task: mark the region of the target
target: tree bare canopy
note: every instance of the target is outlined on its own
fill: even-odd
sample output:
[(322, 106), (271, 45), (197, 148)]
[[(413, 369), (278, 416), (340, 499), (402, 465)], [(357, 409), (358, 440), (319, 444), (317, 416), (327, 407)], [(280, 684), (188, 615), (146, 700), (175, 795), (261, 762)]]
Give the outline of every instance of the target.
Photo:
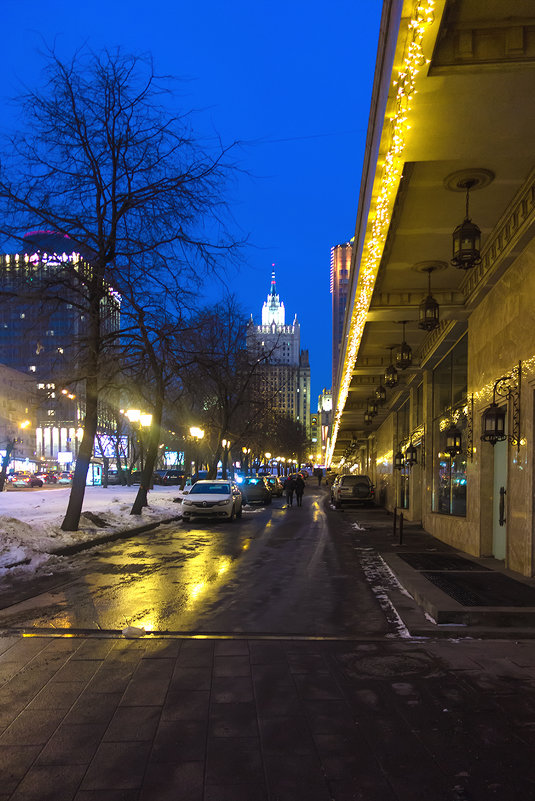
[(201, 147), (192, 130), (189, 114), (171, 114), (170, 81), (155, 74), (151, 59), (109, 50), (98, 54), (83, 49), (67, 62), (49, 52), (43, 89), (25, 93), (19, 100), (26, 129), (13, 135), (2, 153), (0, 164), (0, 230), (5, 236), (22, 242), (25, 231), (37, 228), (70, 238), (69, 250), (78, 250), (85, 262), (66, 263), (54, 280), (79, 293), (85, 318), (84, 343), (85, 422), (64, 529), (73, 531), (78, 527), (88, 469), (97, 427), (99, 384), (109, 331), (105, 327), (103, 302), (112, 287), (121, 291), (121, 285), (138, 285), (140, 298), (144, 293), (144, 280), (148, 274), (163, 287), (180, 280), (191, 288), (205, 269), (215, 267), (219, 255), (232, 253), (236, 246), (226, 231), (223, 189), (233, 167), (226, 161), (228, 150), (220, 146), (212, 154)]

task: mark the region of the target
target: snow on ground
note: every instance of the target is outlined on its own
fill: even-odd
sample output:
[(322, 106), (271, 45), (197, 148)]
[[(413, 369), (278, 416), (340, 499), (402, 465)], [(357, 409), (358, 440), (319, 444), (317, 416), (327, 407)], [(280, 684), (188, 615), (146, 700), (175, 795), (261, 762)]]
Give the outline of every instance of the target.
[[(63, 547), (87, 542), (109, 533), (121, 531), (181, 515), (182, 506), (173, 499), (183, 497), (178, 487), (156, 487), (148, 493), (149, 507), (144, 509), (141, 516), (130, 516), (130, 510), (138, 490), (137, 486), (127, 487), (113, 486), (105, 489), (101, 487), (86, 487), (80, 529), (75, 532), (63, 532), (60, 527), (68, 504), (70, 487), (49, 487), (36, 490), (11, 490), (0, 493), (0, 577), (10, 570), (9, 566), (19, 564), (16, 569), (33, 572), (46, 562), (53, 553)], [(96, 514), (107, 526), (102, 527), (84, 515), (84, 513)]]

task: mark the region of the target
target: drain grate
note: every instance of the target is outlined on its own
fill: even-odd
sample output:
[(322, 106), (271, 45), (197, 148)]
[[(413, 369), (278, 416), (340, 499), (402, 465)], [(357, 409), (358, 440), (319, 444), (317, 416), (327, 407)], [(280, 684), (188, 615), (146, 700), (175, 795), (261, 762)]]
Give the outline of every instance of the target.
[(408, 553), (406, 554), (398, 554), (398, 557), (406, 562), (412, 567), (417, 570), (442, 571), (488, 571), (488, 568), (482, 566), (470, 560), (454, 554), (440, 553)]
[(485, 574), (471, 573), (462, 573), (458, 574), (426, 571), (421, 574), (440, 589), (463, 606), (498, 607), (535, 607), (535, 588), (526, 585), (502, 574), (489, 571)]

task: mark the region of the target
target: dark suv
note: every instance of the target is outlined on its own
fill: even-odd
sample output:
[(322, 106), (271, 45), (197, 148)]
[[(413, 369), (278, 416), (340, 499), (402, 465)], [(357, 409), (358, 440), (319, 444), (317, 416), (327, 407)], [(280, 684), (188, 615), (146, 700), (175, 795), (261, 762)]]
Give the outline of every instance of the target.
[(374, 504), (375, 499), (374, 488), (372, 483), (368, 476), (364, 475), (348, 475), (339, 476), (331, 488), (331, 500), (338, 509), (344, 504), (353, 504), (370, 505)]
[(155, 471), (153, 478), (154, 484), (158, 484), (166, 486), (171, 485), (181, 485), (185, 480), (185, 475), (183, 470), (171, 469), (161, 470)]

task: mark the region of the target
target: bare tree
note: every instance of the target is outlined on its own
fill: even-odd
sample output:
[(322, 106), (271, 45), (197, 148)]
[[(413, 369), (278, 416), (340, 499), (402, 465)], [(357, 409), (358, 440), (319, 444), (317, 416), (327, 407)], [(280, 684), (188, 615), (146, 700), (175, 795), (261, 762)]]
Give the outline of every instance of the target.
[[(121, 276), (127, 271), (130, 285), (136, 279), (142, 295), (146, 254), (150, 254), (150, 268), (162, 276), (170, 269), (194, 281), (199, 264), (213, 266), (218, 255), (234, 247), (226, 232), (221, 187), (231, 165), (224, 164), (226, 150), (219, 146), (213, 155), (203, 150), (193, 135), (188, 115), (172, 115), (168, 80), (156, 75), (150, 58), (126, 55), (119, 51), (98, 53), (80, 51), (69, 61), (62, 61), (54, 52), (48, 54), (44, 88), (26, 93), (18, 101), (28, 130), (16, 133), (6, 145), (0, 165), (0, 230), (9, 237), (21, 239), (23, 232), (36, 226), (68, 237), (84, 258), (81, 262), (64, 264), (60, 279), (77, 295), (84, 318), (83, 355), (78, 376), (84, 383), (85, 421), (68, 507), (62, 526), (64, 530), (77, 530), (83, 502), (86, 477), (97, 431), (99, 384), (106, 347), (105, 299), (121, 282)], [(57, 297), (65, 299), (60, 287)], [(207, 231), (216, 232), (212, 241)]]

